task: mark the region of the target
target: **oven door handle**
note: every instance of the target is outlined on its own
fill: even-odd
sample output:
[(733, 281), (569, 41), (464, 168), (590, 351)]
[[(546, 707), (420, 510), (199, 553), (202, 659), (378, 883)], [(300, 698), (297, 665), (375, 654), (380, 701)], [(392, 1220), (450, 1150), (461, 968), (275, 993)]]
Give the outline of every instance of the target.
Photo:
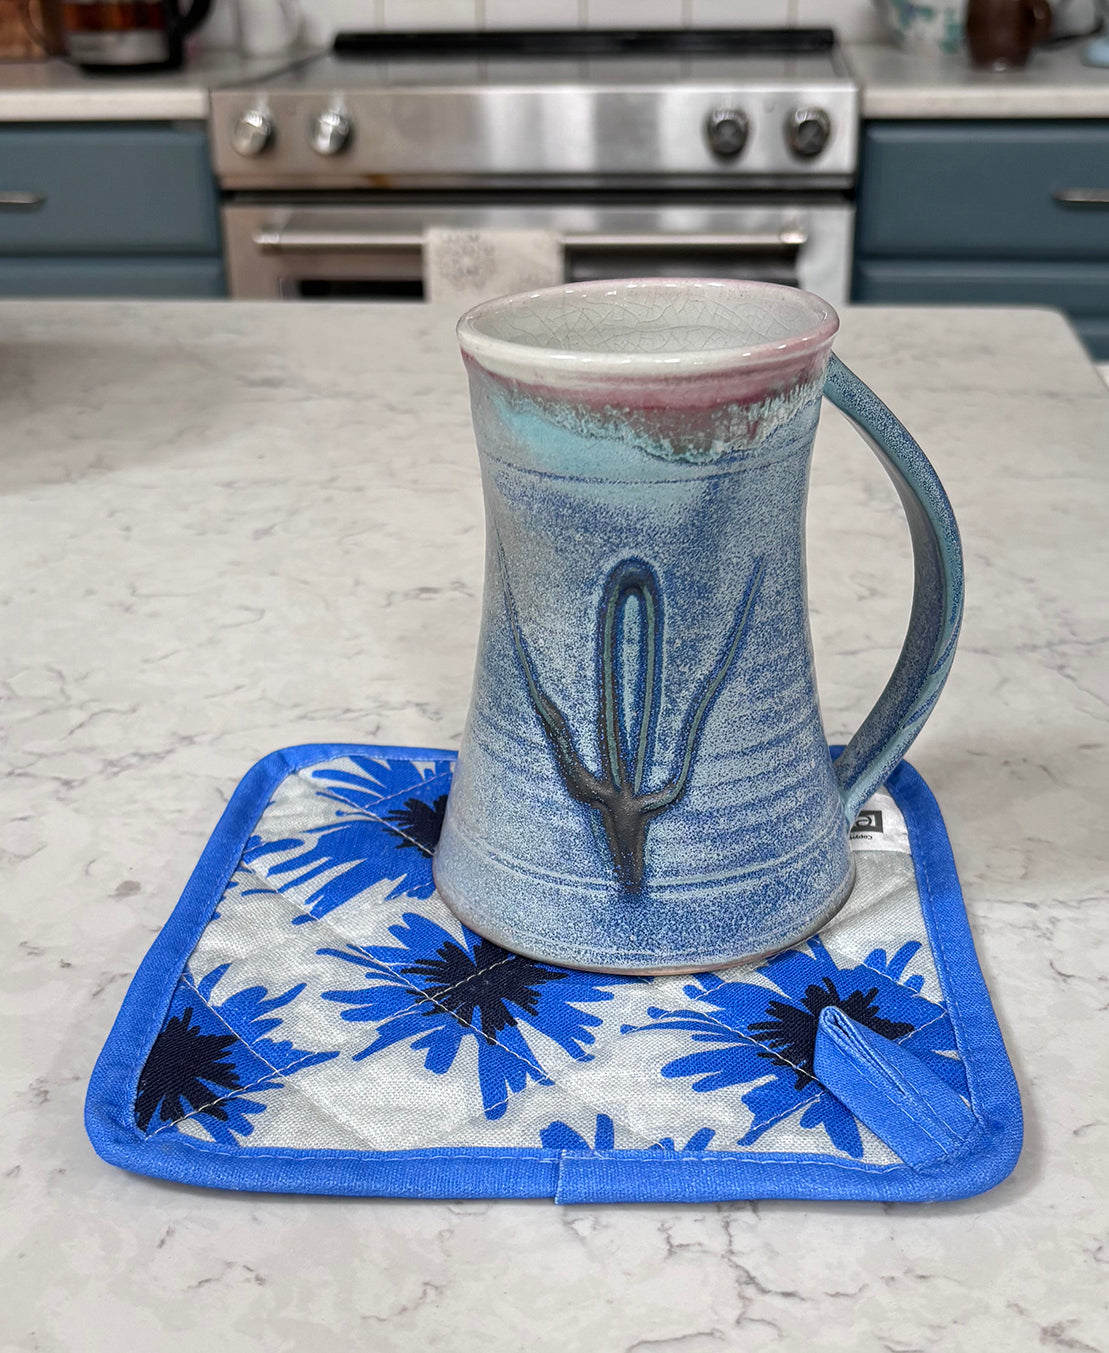
[[(808, 241), (807, 231), (799, 225), (787, 225), (776, 231), (710, 233), (686, 232), (628, 233), (567, 232), (561, 236), (563, 247), (615, 252), (632, 249), (679, 251), (692, 250), (722, 252), (772, 250), (803, 247)], [(253, 243), (259, 250), (277, 253), (320, 253), (422, 249), (423, 239), (419, 233), (330, 230), (274, 226), (267, 226), (253, 232)]]

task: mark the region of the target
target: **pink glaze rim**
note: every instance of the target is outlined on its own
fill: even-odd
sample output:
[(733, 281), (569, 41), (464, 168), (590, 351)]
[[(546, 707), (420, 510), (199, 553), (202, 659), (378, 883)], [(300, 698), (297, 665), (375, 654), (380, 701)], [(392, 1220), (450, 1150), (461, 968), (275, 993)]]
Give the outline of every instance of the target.
[[(491, 374), (516, 383), (544, 386), (551, 394), (556, 389), (629, 382), (651, 387), (664, 380), (673, 404), (676, 382), (689, 377), (700, 389), (690, 402), (701, 403), (709, 379), (744, 369), (775, 367), (795, 372), (810, 366), (821, 366), (839, 326), (839, 318), (832, 306), (816, 295), (793, 287), (741, 279), (659, 277), (591, 281), (504, 296), (474, 306), (459, 319), (456, 332), (464, 355)], [(811, 311), (812, 327), (781, 341), (672, 351), (621, 353), (533, 345), (482, 332), (481, 323), (508, 311), (568, 297), (606, 295), (645, 288), (684, 290), (719, 290), (757, 301), (780, 297)]]

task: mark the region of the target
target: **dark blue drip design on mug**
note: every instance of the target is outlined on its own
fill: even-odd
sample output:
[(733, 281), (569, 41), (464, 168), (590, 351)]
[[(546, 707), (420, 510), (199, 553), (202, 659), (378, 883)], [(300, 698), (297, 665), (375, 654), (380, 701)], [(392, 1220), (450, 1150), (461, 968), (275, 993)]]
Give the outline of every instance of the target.
[[(596, 640), (597, 724), (601, 774), (590, 772), (576, 748), (567, 718), (543, 688), (522, 634), (502, 551), (498, 550), (512, 640), (524, 675), (529, 698), (553, 752), (558, 770), (572, 799), (596, 811), (617, 882), (626, 895), (637, 896), (643, 888), (647, 831), (651, 821), (680, 801), (688, 786), (704, 721), (742, 645), (765, 568), (764, 559), (756, 559), (725, 648), (703, 682), (701, 690), (683, 720), (669, 778), (654, 791), (642, 788), (654, 755), (658, 708), (662, 697), (663, 597), (657, 573), (646, 561), (632, 556), (617, 563), (606, 577), (598, 610)], [(625, 670), (623, 637), (628, 603), (637, 603), (639, 628), (638, 660), (634, 674)], [(640, 715), (635, 723), (620, 716), (627, 704)]]

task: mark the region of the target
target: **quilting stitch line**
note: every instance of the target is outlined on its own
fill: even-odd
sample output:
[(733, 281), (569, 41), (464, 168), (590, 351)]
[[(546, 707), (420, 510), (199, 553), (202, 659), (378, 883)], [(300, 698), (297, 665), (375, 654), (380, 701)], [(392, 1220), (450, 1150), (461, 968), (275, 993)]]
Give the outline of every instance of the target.
[[(361, 1125), (353, 1120), (339, 1114), (336, 1108), (308, 1092), (307, 1086), (293, 1080), (292, 1084), (284, 1085), (284, 1089), (292, 1089), (315, 1108), (339, 1127), (351, 1131), (365, 1143), (365, 1149), (376, 1154), (379, 1148), (374, 1145), (372, 1139)], [(259, 1061), (264, 1062), (272, 1074), (279, 1076), (284, 1080), (300, 1069), (304, 1062), (309, 1061), (317, 1054), (309, 1053), (283, 1070), (274, 1066), (259, 1053), (246, 1040), (220, 1013), (210, 1002), (205, 1000), (193, 983), (183, 976), (182, 980), (195, 995), (200, 1004), (204, 1005), (243, 1046), (257, 1057)], [(220, 1095), (218, 1099), (210, 1100), (207, 1104), (203, 1104), (170, 1123), (165, 1123), (160, 1127), (146, 1135), (151, 1138), (170, 1127), (175, 1127), (200, 1114), (204, 1114), (220, 1104), (224, 1104), (256, 1089), (258, 1085), (263, 1085), (269, 1077), (263, 1076), (258, 1080), (249, 1085), (245, 1085), (227, 1095)], [(471, 1123), (479, 1123), (488, 1116), (490, 1109), (502, 1108), (512, 1100), (515, 1092), (510, 1092), (503, 1100), (499, 1100), (485, 1108), (481, 1108), (471, 1114), (466, 1115), (449, 1125), (452, 1130), (457, 1131)], [(545, 1083), (556, 1087), (568, 1098), (595, 1112), (603, 1112), (598, 1106), (584, 1099), (575, 1093), (553, 1081), (549, 1081)], [(628, 1123), (613, 1120), (635, 1137), (640, 1138), (640, 1141), (649, 1141), (649, 1134), (643, 1134), (639, 1132)], [(477, 1030), (460, 1019), (460, 1023), (476, 1034)], [(419, 1146), (410, 1146), (406, 1150), (419, 1150)], [(511, 1051), (498, 1043), (497, 1047), (502, 1047), (503, 1051)], [(253, 1150), (253, 1147), (245, 1147), (246, 1150)], [(518, 1146), (509, 1149), (519, 1150)], [(424, 1137), (425, 1141), (431, 1137), (429, 1133), (429, 1137)], [(309, 1160), (313, 1157), (303, 1157)], [(661, 1145), (660, 1141), (654, 1145)], [(506, 958), (501, 962), (507, 962)], [(510, 958), (515, 956), (510, 954)]]
[[(245, 1086), (221, 1095), (191, 1110), (179, 1118), (163, 1123), (143, 1136), (150, 1138), (172, 1128), (176, 1128), (182, 1123), (203, 1114), (224, 1103), (230, 1102), (263, 1086), (269, 1078), (267, 1074)], [(311, 1055), (294, 1063), (284, 1072), (277, 1072), (271, 1068), (271, 1073), (283, 1077), (290, 1076), (302, 1067), (304, 1063), (311, 1060)], [(249, 1045), (236, 1034), (239, 1042), (252, 1051)]]
[[(807, 1077), (811, 1075), (802, 1068), (772, 1049), (769, 1045), (739, 1030), (735, 1030), (718, 1018), (707, 1011), (698, 1010), (698, 1014), (717, 1024), (731, 1035), (739, 1037), (743, 1041), (761, 1050), (769, 1052), (781, 1062), (788, 1066), (799, 1075)], [(379, 1023), (383, 1025), (398, 1017), (410, 1013), (424, 1003), (429, 1004), (447, 1014), (463, 1027), (474, 1033), (476, 1037), (482, 1038), (486, 1035), (473, 1024), (459, 1018), (454, 1012), (430, 995), (425, 995), (404, 1010)], [(609, 1109), (583, 1097), (580, 1091), (569, 1091), (565, 1086), (559, 1085), (561, 1091), (585, 1107), (594, 1111), (607, 1113), (609, 1117), (614, 1117)], [(337, 935), (347, 944), (364, 951), (362, 945), (352, 938), (347, 936), (340, 930), (327, 918), (313, 918)], [(791, 1109), (772, 1122), (767, 1126), (773, 1126), (803, 1109), (815, 1100), (819, 1096), (813, 1096), (812, 1099), (793, 1105)], [(512, 1049), (508, 1048), (493, 1036), (489, 1041), (506, 1053), (510, 1054), (531, 1070), (531, 1064)], [(650, 1136), (640, 1132), (622, 1119), (618, 1123), (634, 1136), (638, 1137), (642, 1140), (646, 1140)], [(386, 970), (403, 979), (405, 975), (399, 968), (383, 960), (376, 960)], [(457, 1127), (469, 1122), (480, 1122), (480, 1116), (476, 1113), (458, 1124), (452, 1125)], [(508, 1094), (505, 1099), (490, 1107), (496, 1109), (510, 1102), (513, 1094)], [(287, 899), (304, 914), (311, 915), (292, 897)], [(464, 978), (456, 987), (483, 974), (477, 973)], [(931, 1024), (943, 1018), (945, 1011), (927, 1023)], [(481, 1116), (488, 1117), (488, 1109), (482, 1109)], [(509, 955), (507, 959), (500, 960), (500, 964), (509, 961), (513, 956)], [(306, 1094), (303, 1087), (297, 1086), (295, 1088)], [(653, 1145), (660, 1146), (662, 1142), (656, 1141)], [(440, 996), (444, 996), (448, 993), (444, 992)], [(877, 973), (876, 969), (869, 970)], [(768, 1077), (773, 1073), (767, 1072)], [(312, 1098), (313, 1103), (317, 1102)], [(618, 1121), (614, 1118), (614, 1123)]]
[[(487, 1035), (474, 1024), (458, 1017), (456, 1013), (452, 1011), (428, 993), (425, 997), (406, 1010), (398, 1013), (398, 1015), (405, 1014), (425, 1003), (435, 1006), (448, 1015), (464, 1028), (475, 1034), (476, 1037), (485, 1039)], [(546, 1084), (556, 1087), (569, 1098), (591, 1110), (595, 1114), (599, 1112), (609, 1112), (606, 1108), (597, 1105), (591, 1101), (583, 1098), (580, 1092), (569, 1090), (564, 1086), (548, 1077)], [(488, 1118), (489, 1109), (496, 1109), (511, 1102), (514, 1093), (521, 1092), (512, 1092), (501, 1101), (487, 1108), (483, 1106), (481, 1110), (452, 1125), (455, 1129), (471, 1122), (479, 1122), (483, 1117)], [(534, 1071), (534, 1066), (513, 1049), (509, 1048), (494, 1037), (488, 1037), (489, 1042), (522, 1063), (530, 1071)], [(649, 1140), (650, 1134), (645, 1134), (634, 1128), (626, 1122), (619, 1120), (620, 1126), (624, 1127), (630, 1134), (642, 1140)], [(348, 939), (325, 918), (320, 918), (320, 923), (348, 942), (354, 944), (355, 942)], [(399, 977), (404, 977), (403, 972), (384, 961), (380, 960), (384, 968)], [(491, 969), (482, 970), (482, 974), (474, 974), (462, 981), (468, 981), (475, 977), (483, 974)], [(516, 956), (509, 954), (506, 959), (500, 960), (498, 964), (509, 961)], [(308, 1094), (302, 1086), (293, 1086), (304, 1094)], [(572, 1061), (581, 1061), (586, 1059), (574, 1058), (571, 1054), (567, 1054)], [(380, 1023), (384, 1024), (399, 1016), (395, 1015)], [(661, 1141), (652, 1144), (661, 1146)], [(541, 1035), (543, 1030), (537, 1030)], [(362, 947), (356, 943), (355, 947)], [(590, 1061), (594, 1055), (590, 1054)]]
[[(424, 856), (430, 856), (425, 844), (411, 836), (395, 824), (366, 808), (357, 808), (350, 804), (350, 811), (346, 814), (341, 814), (335, 818), (303, 829), (300, 835), (318, 835), (330, 827), (336, 822), (353, 817), (376, 822), (385, 827), (387, 831), (404, 839), (407, 843), (416, 847)], [(430, 784), (441, 776), (428, 778), (423, 784)], [(252, 865), (244, 862), (242, 867), (248, 868), (255, 872)], [(379, 807), (384, 802), (390, 801), (388, 800), (375, 801), (375, 807)], [(410, 789), (399, 793), (411, 793)], [(389, 798), (399, 797), (399, 794), (391, 797)], [(288, 859), (281, 862), (288, 863)], [(291, 884), (297, 880), (290, 880)], [(257, 822), (261, 823), (261, 817)], [(284, 891), (278, 887), (278, 891)], [(320, 919), (313, 916), (312, 919)], [(257, 877), (267, 877), (261, 875)], [(311, 917), (311, 913), (306, 913)]]
[[(727, 1024), (718, 1017), (707, 1010), (697, 1008), (694, 1012), (700, 1017), (718, 1025), (729, 1033), (754, 1046), (768, 1051), (772, 1057), (788, 1066), (798, 1074), (809, 1079), (816, 1079), (813, 1074), (796, 1065), (769, 1044)], [(901, 1039), (891, 1041), (899, 1044), (922, 1030), (938, 1022), (946, 1016), (950, 1018), (946, 1009), (941, 1006), (941, 1013), (922, 1025), (914, 1028), (909, 1034), (903, 1035)], [(779, 988), (773, 989), (783, 996), (787, 995)], [(799, 1106), (795, 1106), (795, 1109), (785, 1116), (790, 1116)], [(965, 1065), (964, 1060), (960, 1054), (959, 1060)], [(767, 1078), (774, 1073), (767, 1072)], [(650, 1025), (643, 1028), (649, 1029)]]
[[(357, 1124), (340, 1117), (331, 1107), (321, 1102), (308, 1092), (307, 1088), (294, 1081), (291, 1086), (287, 1087), (297, 1092), (334, 1121), (347, 1128), (351, 1129), (367, 1143), (367, 1148), (371, 1150), (375, 1149), (363, 1129)], [(416, 1003), (406, 1011), (398, 1012), (398, 1015), (408, 1013), (422, 1004), (427, 1003), (442, 1009), (444, 1013), (451, 1015), (462, 1027), (474, 1033), (476, 1037), (485, 1038), (484, 1034), (473, 1024), (458, 1018), (446, 1007), (439, 1007), (438, 1001), (428, 995)], [(520, 1092), (510, 1092), (504, 1099), (491, 1106), (487, 1109), (483, 1106), (481, 1110), (466, 1116), (451, 1125), (452, 1129), (457, 1129), (471, 1122), (480, 1122), (482, 1118), (487, 1118), (489, 1109), (496, 1109), (508, 1104), (512, 1099), (514, 1094)], [(548, 1079), (547, 1084), (557, 1086), (569, 1098), (595, 1112), (605, 1112), (605, 1108), (595, 1105), (590, 1101), (583, 1099), (581, 1095), (567, 1089)], [(343, 941), (356, 947), (361, 948), (354, 940), (345, 934), (326, 918), (313, 918)], [(180, 1122), (187, 1118), (191, 1118), (218, 1103), (224, 1102), (254, 1087), (250, 1086), (238, 1091), (233, 1095), (225, 1095), (207, 1105), (193, 1111), (182, 1119), (175, 1121)], [(527, 1061), (512, 1049), (508, 1048), (495, 1038), (491, 1038), (489, 1041), (506, 1053), (514, 1057), (530, 1069), (534, 1069)], [(229, 1024), (212, 1008), (208, 1002), (203, 1002), (222, 1023), (249, 1049), (254, 1051)], [(620, 1125), (632, 1135), (642, 1140), (649, 1140), (649, 1134), (643, 1134), (621, 1120)], [(404, 976), (403, 972), (382, 961), (382, 967), (400, 977)], [(281, 894), (304, 914), (304, 909), (300, 907), (295, 898), (291, 898), (286, 894)], [(501, 963), (510, 961), (516, 955), (509, 954), (505, 959), (499, 960), (497, 966)], [(475, 976), (482, 975), (491, 969), (482, 970), (482, 974), (474, 974), (462, 981), (470, 981)], [(271, 1067), (274, 1074), (282, 1075), (281, 1071)], [(195, 992), (196, 988), (190, 983), (190, 988)], [(253, 1085), (262, 1084), (261, 1079)], [(174, 1126), (177, 1124), (168, 1124), (164, 1126)], [(197, 992), (198, 999), (203, 1000)], [(161, 1132), (164, 1128), (155, 1129)], [(398, 1017), (392, 1015), (390, 1019)], [(443, 996), (447, 993), (439, 993)], [(265, 1061), (264, 1057), (259, 1059)], [(389, 1021), (381, 1021), (385, 1023)]]
[[(797, 1164), (797, 1156), (787, 1153), (754, 1153), (713, 1151), (701, 1153), (668, 1153), (665, 1159), (668, 1169), (676, 1165), (691, 1166), (721, 1166), (730, 1172), (738, 1167), (756, 1166), (780, 1170), (783, 1165)], [(475, 1146), (450, 1153), (418, 1148), (371, 1151), (380, 1161), (407, 1163), (418, 1157), (419, 1161), (497, 1160), (519, 1158), (520, 1147)], [(237, 1161), (277, 1160), (293, 1163), (317, 1163), (320, 1153), (294, 1154), (291, 1148), (251, 1148), (249, 1157), (244, 1157), (240, 1151), (185, 1136), (174, 1146), (208, 1155), (229, 1155)], [(877, 1175), (911, 1171), (902, 1161), (885, 1163), (846, 1160), (815, 1152), (813, 1157), (804, 1162), (806, 1168), (837, 1169), (857, 1174)], [(560, 1160), (569, 1153), (537, 1150), (532, 1158), (539, 1160)], [(353, 1156), (366, 1154), (350, 1150), (345, 1154)], [(572, 1153), (575, 1157), (586, 1153)]]
[[(143, 1036), (140, 1045), (147, 1049), (143, 1059), (136, 1058), (128, 1073), (125, 1102), (133, 1106), (137, 1098), (138, 1085), (152, 1046), (168, 1015), (178, 981), (187, 970), (188, 958), (196, 948), (240, 863), (245, 842), (250, 833), (244, 829), (241, 844), (236, 846), (236, 854), (231, 861), (221, 860), (219, 891), (214, 902), (202, 913), (190, 917), (189, 933), (192, 937), (191, 945), (170, 986), (159, 993), (158, 998), (146, 1012), (143, 1022)], [(236, 800), (245, 782), (271, 764), (283, 767), (280, 780), (266, 782), (269, 787), (260, 813), (253, 819), (252, 828), (257, 824), (279, 786), (297, 772), (297, 767), (287, 754), (287, 749), (279, 749), (254, 765), (236, 788), (220, 817), (214, 837), (210, 839), (201, 857), (202, 862), (207, 860), (208, 853), (228, 815), (236, 805)], [(186, 895), (192, 886), (196, 873), (195, 868), (185, 889)], [(169, 920), (174, 920), (181, 903), (180, 899)]]
[[(301, 914), (333, 934), (339, 941), (363, 953), (367, 953), (366, 947), (360, 939), (340, 929), (329, 914), (317, 917), (307, 910), (291, 895), (279, 889), (276, 892)], [(512, 961), (517, 955), (506, 952), (506, 957), (489, 966), (465, 977), (439, 993), (442, 997), (466, 983), (484, 975), (505, 963)], [(389, 1016), (380, 1023), (385, 1023), (411, 1013), (427, 1002), (435, 1002), (425, 993), (410, 1006)], [(404, 979), (406, 975), (402, 968), (396, 967), (384, 960), (372, 958), (372, 962), (399, 978)], [(403, 900), (413, 902), (418, 899), (404, 898), (396, 901)], [(249, 864), (244, 868), (253, 869)]]
[[(204, 998), (184, 972), (179, 981), (188, 987), (203, 1006), (249, 1051), (268, 1068), (270, 1073), (285, 1080), (318, 1054), (310, 1052), (283, 1070), (275, 1066), (252, 1046), (211, 1003)], [(265, 1083), (269, 1076), (263, 1076), (249, 1084), (227, 1094), (223, 1094), (177, 1119), (162, 1125), (146, 1135), (151, 1137), (170, 1128), (176, 1128), (181, 1123), (209, 1111), (213, 1108), (247, 1094)], [(352, 1127), (339, 1117), (326, 1105), (307, 1095), (301, 1086), (294, 1082), (292, 1087), (297, 1090), (327, 1117), (342, 1127)], [(364, 1133), (355, 1128), (356, 1134), (362, 1137), (371, 1150), (372, 1145)]]
[[(438, 998), (442, 998), (468, 983), (484, 977), (491, 972), (516, 958), (516, 954), (508, 953), (504, 959), (499, 960), (488, 967), (475, 971), (446, 988), (440, 989), (437, 993)], [(436, 1002), (425, 992), (410, 1006), (387, 1016), (383, 1019), (375, 1022), (375, 1028), (382, 1027), (419, 1009), (421, 1005)], [(360, 952), (366, 953), (370, 963), (398, 977), (404, 978), (406, 975), (403, 969), (395, 969), (386, 961), (373, 958), (363, 946), (356, 945)], [(418, 990), (406, 983), (408, 990)], [(324, 950), (317, 950), (317, 954), (324, 954)]]
[[(333, 758), (309, 767), (299, 769), (290, 777), (295, 779), (314, 790), (314, 798), (333, 798), (338, 796), (338, 790), (327, 787), (318, 781), (314, 782), (308, 777), (324, 767), (334, 765), (336, 761), (351, 758)], [(445, 778), (453, 779), (453, 770), (441, 771), (426, 777), (404, 788), (378, 798), (373, 801), (373, 806), (379, 808), (403, 796), (430, 785)], [(257, 819), (259, 824), (272, 802), (273, 794)], [(274, 794), (285, 783), (284, 779), (275, 787)]]

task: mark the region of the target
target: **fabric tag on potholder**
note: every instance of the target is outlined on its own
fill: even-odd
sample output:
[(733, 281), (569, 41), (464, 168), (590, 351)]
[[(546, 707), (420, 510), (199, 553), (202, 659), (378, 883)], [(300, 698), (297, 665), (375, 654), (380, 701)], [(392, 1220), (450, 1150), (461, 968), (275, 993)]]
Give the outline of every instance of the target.
[(454, 764), (454, 753), (422, 749), (322, 744), (277, 751), (256, 765), (239, 785), (178, 904), (133, 981), (89, 1084), (85, 1124), (100, 1156), (133, 1171), (193, 1184), (266, 1191), (449, 1198), (549, 1196), (561, 1202), (737, 1199), (773, 1197), (932, 1200), (980, 1193), (1006, 1177), (1019, 1155), (1022, 1127), (1018, 1092), (976, 958), (945, 829), (928, 786), (905, 763), (864, 807), (851, 833), (858, 880), (848, 904), (818, 936), (765, 962), (715, 973), (646, 979), (570, 971), (511, 954), (465, 929), (437, 898), (430, 869)]

